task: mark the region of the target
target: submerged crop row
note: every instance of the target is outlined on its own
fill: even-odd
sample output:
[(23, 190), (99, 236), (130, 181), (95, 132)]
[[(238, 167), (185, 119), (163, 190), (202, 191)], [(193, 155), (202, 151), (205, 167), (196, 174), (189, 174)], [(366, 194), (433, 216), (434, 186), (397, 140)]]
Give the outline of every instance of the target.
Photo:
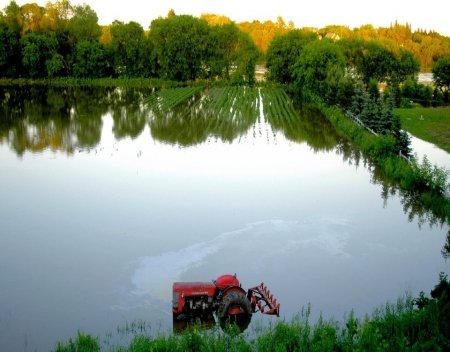
[(148, 104), (152, 107), (162, 112), (168, 112), (173, 109), (177, 106), (183, 103), (193, 96), (201, 91), (204, 88), (200, 86), (195, 86), (191, 87), (184, 87), (168, 89), (164, 89), (156, 92), (146, 99), (144, 102)]
[(224, 87), (222, 88), (214, 87), (207, 90), (201, 101), (195, 106), (196, 112), (203, 114), (207, 118), (230, 120), (230, 121), (239, 119), (244, 120), (254, 120), (258, 113), (259, 107), (258, 94), (258, 90), (254, 88), (244, 87)]
[(261, 89), (261, 95), (263, 103), (264, 109), (264, 114), (269, 122), (284, 122), (282, 123), (298, 120), (298, 115), (290, 99), (282, 88), (267, 88), (265, 89)]
[(282, 88), (231, 87), (233, 86), (221, 87), (191, 87), (159, 90), (143, 101), (149, 109), (149, 120), (153, 137), (162, 140), (183, 145), (190, 145), (202, 142), (211, 136), (230, 142), (246, 133), (253, 124), (259, 119), (264, 119), (278, 129), (284, 130), (289, 125), (296, 125), (300, 121), (291, 100)]

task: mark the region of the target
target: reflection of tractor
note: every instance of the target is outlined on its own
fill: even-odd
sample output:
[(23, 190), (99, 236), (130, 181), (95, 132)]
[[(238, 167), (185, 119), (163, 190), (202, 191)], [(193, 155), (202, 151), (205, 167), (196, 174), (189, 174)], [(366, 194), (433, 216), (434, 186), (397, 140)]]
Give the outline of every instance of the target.
[(213, 315), (214, 312), (221, 326), (224, 327), (226, 323), (236, 323), (239, 328), (243, 331), (247, 328), (250, 322), (252, 314), (258, 310), (264, 314), (279, 316), (280, 305), (263, 283), (245, 291), (242, 287), (236, 275), (222, 275), (212, 282), (175, 282), (173, 285), (173, 314), (174, 330), (187, 322), (193, 321), (198, 319), (202, 322), (214, 322)]

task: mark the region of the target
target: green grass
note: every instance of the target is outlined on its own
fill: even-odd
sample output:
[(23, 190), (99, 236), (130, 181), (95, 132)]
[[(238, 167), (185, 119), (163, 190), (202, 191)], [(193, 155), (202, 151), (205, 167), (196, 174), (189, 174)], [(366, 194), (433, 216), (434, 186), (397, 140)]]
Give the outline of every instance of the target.
[(395, 109), (395, 113), (401, 118), (402, 126), (410, 133), (419, 138), (434, 144), (446, 151), (450, 153), (450, 107), (442, 107), (438, 108), (411, 108)]

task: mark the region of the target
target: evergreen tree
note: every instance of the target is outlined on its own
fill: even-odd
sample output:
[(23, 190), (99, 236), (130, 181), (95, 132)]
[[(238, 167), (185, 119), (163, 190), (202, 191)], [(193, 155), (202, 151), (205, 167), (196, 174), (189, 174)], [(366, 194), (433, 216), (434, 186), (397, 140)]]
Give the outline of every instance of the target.
[(379, 107), (377, 103), (372, 98), (368, 92), (364, 90), (363, 99), (363, 108), (361, 112), (361, 120), (365, 125), (367, 127), (376, 132), (378, 126), (379, 112)]
[(367, 90), (369, 94), (373, 100), (377, 100), (380, 96), (380, 92), (378, 86), (378, 82), (376, 79), (372, 78), (371, 78), (367, 85)]
[(358, 84), (355, 89), (350, 110), (357, 118), (361, 113), (363, 109), (364, 103), (364, 89), (362, 85)]
[(432, 106), (435, 107), (443, 105), (444, 101), (444, 98), (442, 93), (436, 86), (435, 89), (433, 91), (432, 102)]
[(397, 115), (393, 114), (392, 126), (391, 131), (397, 142), (397, 152), (402, 153), (405, 157), (410, 157), (412, 151), (410, 147), (410, 139), (409, 135), (405, 131), (401, 129), (401, 124), (400, 119)]
[(395, 102), (394, 98), (388, 96), (384, 113), (385, 126), (387, 132), (392, 130), (395, 117), (394, 112)]
[(379, 96), (375, 101), (375, 107), (376, 115), (374, 118), (374, 128), (373, 128), (375, 132), (380, 134), (384, 134), (387, 132), (386, 129), (386, 124), (384, 119), (385, 111), (386, 113), (381, 97)]

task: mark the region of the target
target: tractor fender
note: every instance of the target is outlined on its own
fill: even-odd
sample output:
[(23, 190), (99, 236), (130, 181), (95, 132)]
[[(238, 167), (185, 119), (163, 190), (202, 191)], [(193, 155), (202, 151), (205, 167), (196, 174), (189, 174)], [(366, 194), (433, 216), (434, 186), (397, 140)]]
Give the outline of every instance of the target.
[(233, 292), (240, 292), (244, 294), (245, 295), (247, 295), (247, 292), (242, 288), (238, 286), (230, 286), (220, 291), (220, 299), (222, 299), (227, 295)]
[(231, 293), (235, 293), (247, 295), (247, 293), (245, 290), (238, 286), (228, 286), (221, 290), (217, 290), (217, 295), (216, 293), (215, 299), (216, 309), (220, 309), (220, 307), (222, 303), (226, 296), (230, 295)]

